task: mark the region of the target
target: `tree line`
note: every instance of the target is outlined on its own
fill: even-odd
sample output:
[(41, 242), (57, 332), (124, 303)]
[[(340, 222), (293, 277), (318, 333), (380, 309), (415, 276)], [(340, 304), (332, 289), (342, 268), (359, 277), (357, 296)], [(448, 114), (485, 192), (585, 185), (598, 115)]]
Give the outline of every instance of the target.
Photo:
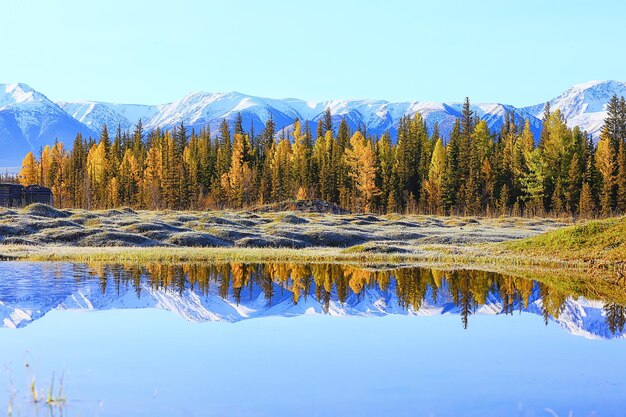
[(401, 118), (394, 141), (389, 133), (376, 137), (369, 136), (364, 128), (352, 132), (345, 118), (336, 127), (328, 108), (312, 133), (309, 122), (298, 120), (279, 131), (271, 117), (258, 135), (253, 129), (245, 132), (240, 114), (232, 126), (224, 119), (214, 135), (208, 126), (200, 131), (190, 130), (182, 124), (171, 130), (145, 131), (141, 121), (129, 133), (118, 127), (112, 136), (105, 124), (97, 140), (77, 135), (70, 151), (60, 142), (42, 149), (39, 155), (26, 154), (18, 178), (23, 185), (38, 184), (52, 188), (56, 206), (67, 208), (101, 209), (124, 206), (142, 209), (237, 209), (295, 199), (322, 199), (354, 211), (472, 215), (568, 215), (585, 217), (608, 216), (626, 212), (626, 101), (614, 95), (608, 104), (608, 115), (597, 144), (579, 127), (569, 128), (562, 113), (546, 104), (540, 138), (536, 146), (529, 121), (508, 113), (499, 132), (491, 132), (486, 122), (471, 110), (469, 98), (464, 103), (461, 117), (456, 119), (448, 139), (444, 141), (436, 123), (430, 133), (420, 113)]

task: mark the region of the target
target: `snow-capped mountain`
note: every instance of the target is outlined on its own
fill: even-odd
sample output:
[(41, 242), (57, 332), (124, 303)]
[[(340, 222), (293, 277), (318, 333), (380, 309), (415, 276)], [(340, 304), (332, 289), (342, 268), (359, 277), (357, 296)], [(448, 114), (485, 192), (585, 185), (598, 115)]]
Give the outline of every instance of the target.
[[(563, 114), (567, 122), (570, 127), (578, 126), (594, 136), (594, 138), (598, 138), (605, 119), (607, 115), (606, 106), (612, 96), (615, 94), (619, 97), (626, 96), (626, 83), (617, 81), (592, 81), (575, 85), (557, 97), (549, 101), (551, 110), (559, 109)], [(540, 119), (544, 113), (545, 103), (532, 106), (522, 109)]]
[[(448, 136), (454, 122), (461, 114), (462, 103), (449, 104), (433, 102), (389, 102), (381, 100), (334, 100), (313, 102), (296, 99), (273, 99), (251, 96), (236, 92), (224, 93), (195, 92), (187, 95), (180, 100), (167, 104), (155, 106), (128, 105), (91, 102), (59, 102), (60, 107), (93, 130), (100, 131), (104, 124), (110, 127), (119, 125), (126, 130), (135, 125), (141, 117), (145, 129), (152, 130), (158, 128), (171, 129), (183, 123), (190, 128), (200, 129), (208, 125), (214, 133), (223, 119), (233, 122), (241, 114), (245, 130), (254, 125), (258, 132), (271, 117), (275, 122), (278, 129), (289, 128), (296, 118), (302, 121), (309, 121), (313, 130), (316, 123), (323, 115), (325, 109), (330, 108), (336, 126), (345, 117), (352, 130), (365, 126), (370, 134), (380, 135), (387, 131), (394, 134), (401, 117), (420, 113), (425, 119), (430, 129), (437, 121), (442, 135)], [(519, 120), (529, 118), (534, 132), (538, 134), (542, 123), (531, 114), (509, 105), (493, 103), (472, 105), (472, 109), (487, 122), (490, 128), (495, 131), (500, 129), (507, 112), (515, 112)]]
[(11, 167), (18, 166), (27, 152), (31, 151), (38, 152), (40, 147), (53, 143), (56, 138), (69, 144), (78, 132), (87, 135), (93, 135), (92, 131), (83, 124), (68, 114), (44, 95), (34, 90), (25, 84), (0, 84), (0, 167)]
[[(141, 119), (146, 131), (158, 128), (170, 129), (182, 123), (197, 130), (207, 126), (215, 133), (222, 119), (233, 122), (240, 113), (246, 130), (253, 124), (258, 133), (270, 117), (274, 120), (278, 129), (289, 128), (296, 118), (309, 122), (313, 130), (326, 108), (330, 108), (336, 127), (344, 116), (353, 130), (364, 127), (373, 135), (380, 135), (387, 131), (395, 135), (398, 122), (402, 116), (420, 113), (431, 130), (436, 121), (444, 138), (448, 136), (455, 119), (460, 116), (462, 104), (433, 102), (392, 102), (381, 100), (343, 100), (309, 101), (291, 98), (275, 99), (252, 96), (236, 92), (224, 93), (193, 92), (174, 102), (160, 105), (118, 104), (91, 101), (63, 102), (55, 103), (25, 84), (0, 84), (0, 145), (3, 151), (0, 155), (0, 167), (19, 165), (25, 153), (31, 150), (38, 151), (42, 145), (51, 144), (57, 138), (67, 145), (71, 144), (77, 132), (96, 138), (105, 123), (113, 132), (118, 126), (129, 131)], [(550, 100), (551, 108), (562, 110), (570, 126), (578, 125), (597, 138), (606, 114), (606, 104), (613, 94), (626, 95), (626, 83), (615, 81), (594, 81), (574, 86), (556, 98)], [(500, 129), (507, 113), (514, 112), (519, 121), (528, 118), (536, 137), (540, 130), (544, 104), (520, 108), (500, 103), (472, 104), (473, 109), (495, 132)]]
[(83, 124), (93, 132), (99, 133), (105, 124), (111, 129), (115, 129), (119, 126), (124, 131), (130, 131), (140, 119), (146, 121), (152, 119), (159, 111), (158, 106), (140, 105), (129, 105), (84, 101), (80, 102), (59, 102), (57, 103), (65, 112), (78, 121)]

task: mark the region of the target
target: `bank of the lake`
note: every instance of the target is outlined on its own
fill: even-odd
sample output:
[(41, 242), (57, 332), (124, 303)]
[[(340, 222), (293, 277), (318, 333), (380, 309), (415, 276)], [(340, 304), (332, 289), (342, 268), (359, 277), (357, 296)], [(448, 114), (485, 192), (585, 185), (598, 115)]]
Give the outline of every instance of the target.
[(291, 259), (336, 261), (375, 260), (385, 261), (416, 260), (459, 260), (484, 256), (484, 250), (472, 250), (478, 245), (528, 238), (567, 226), (571, 221), (561, 219), (483, 218), (404, 215), (340, 214), (294, 211), (268, 212), (240, 211), (136, 211), (128, 208), (102, 211), (62, 210), (42, 205), (32, 205), (22, 210), (0, 209), (0, 257), (18, 259), (81, 260), (146, 260), (150, 261), (232, 259), (252, 260)]
[(309, 212), (189, 211), (138, 211), (127, 209), (99, 211), (61, 210), (41, 205), (34, 205), (21, 210), (0, 209), (0, 259), (45, 261), (163, 263), (235, 261), (248, 262), (285, 261), (396, 264), (403, 263), (436, 265), (450, 267), (475, 267), (493, 270), (548, 271), (569, 270), (592, 271), (594, 275), (621, 274), (626, 256), (626, 218), (621, 218), (575, 223), (571, 219), (443, 217), (439, 216), (351, 214), (338, 214)]

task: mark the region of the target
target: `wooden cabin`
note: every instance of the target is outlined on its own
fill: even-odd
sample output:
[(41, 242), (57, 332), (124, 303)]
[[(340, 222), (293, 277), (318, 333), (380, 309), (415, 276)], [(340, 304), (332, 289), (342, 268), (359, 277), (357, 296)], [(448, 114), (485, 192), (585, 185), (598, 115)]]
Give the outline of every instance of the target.
[(6, 184), (2, 183), (0, 186), (0, 206), (5, 207), (21, 207), (36, 203), (40, 203), (49, 205), (53, 205), (53, 196), (51, 191), (49, 188), (35, 185), (25, 186), (27, 187), (17, 184)]
[(24, 187), (18, 184), (0, 184), (0, 206), (7, 207), (19, 207), (23, 206), (22, 198), (23, 194)]

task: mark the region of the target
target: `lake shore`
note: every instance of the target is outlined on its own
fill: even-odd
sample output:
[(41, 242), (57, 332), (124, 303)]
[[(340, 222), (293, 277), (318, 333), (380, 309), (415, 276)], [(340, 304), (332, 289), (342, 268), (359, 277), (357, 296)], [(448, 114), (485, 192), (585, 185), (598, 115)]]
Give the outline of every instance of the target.
[[(202, 262), (233, 261), (248, 262), (281, 261), (365, 263), (386, 264), (416, 263), (442, 265), (453, 267), (486, 266), (493, 270), (539, 268), (555, 269), (562, 268), (585, 270), (592, 268), (610, 271), (615, 264), (621, 264), (620, 259), (603, 259), (600, 254), (590, 258), (569, 248), (567, 253), (579, 253), (579, 256), (562, 256), (554, 250), (551, 243), (544, 238), (570, 229), (573, 223), (568, 219), (451, 217), (412, 215), (332, 214), (327, 213), (220, 211), (197, 212), (185, 211), (135, 211), (127, 208), (101, 211), (61, 210), (41, 205), (33, 205), (21, 210), (0, 209), (0, 259), (88, 262)], [(543, 243), (533, 244), (533, 238)]]

